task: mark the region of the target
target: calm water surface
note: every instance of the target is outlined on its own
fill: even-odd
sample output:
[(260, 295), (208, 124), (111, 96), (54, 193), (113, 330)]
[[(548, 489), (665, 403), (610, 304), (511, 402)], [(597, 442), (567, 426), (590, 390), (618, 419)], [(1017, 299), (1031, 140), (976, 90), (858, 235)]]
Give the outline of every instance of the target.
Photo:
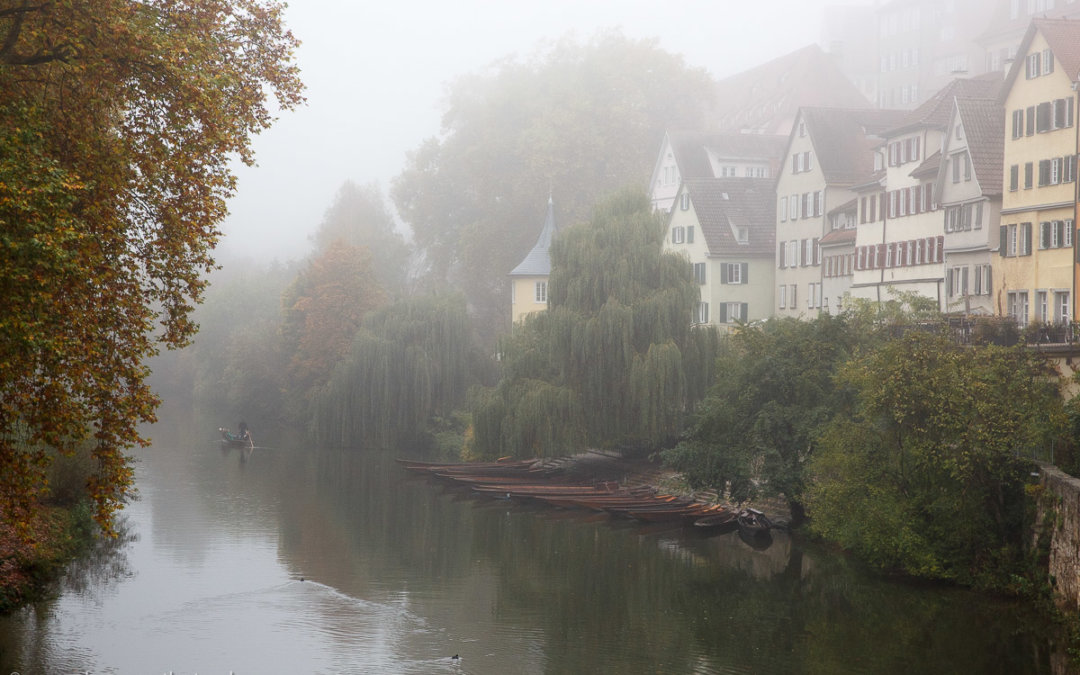
[(122, 537), (72, 565), (55, 598), (0, 620), (0, 673), (454, 673), (497, 674), (526, 673), (1052, 673), (1057, 652), (1049, 628), (1019, 607), (957, 590), (899, 585), (869, 578), (835, 555), (779, 537), (767, 551), (752, 550), (735, 535), (705, 537), (682, 529), (659, 528), (504, 502), (479, 501), (425, 478), (409, 475), (384, 454), (317, 450), (299, 443), (263, 437), (251, 456), (218, 447), (204, 424), (172, 422), (153, 429), (154, 446), (141, 452), (136, 476), (141, 496), (125, 510)]

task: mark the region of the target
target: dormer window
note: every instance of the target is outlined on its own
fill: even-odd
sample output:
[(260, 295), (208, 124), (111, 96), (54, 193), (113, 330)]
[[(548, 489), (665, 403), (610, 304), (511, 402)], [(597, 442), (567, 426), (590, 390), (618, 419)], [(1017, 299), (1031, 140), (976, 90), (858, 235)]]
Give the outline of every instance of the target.
[(685, 210), (689, 210), (690, 204), (690, 200), (688, 192), (684, 192), (681, 196), (680, 203), (680, 208), (685, 211)]
[(741, 244), (745, 244), (749, 243), (749, 232), (748, 228), (744, 227), (737, 227), (736, 230), (736, 235), (737, 241)]

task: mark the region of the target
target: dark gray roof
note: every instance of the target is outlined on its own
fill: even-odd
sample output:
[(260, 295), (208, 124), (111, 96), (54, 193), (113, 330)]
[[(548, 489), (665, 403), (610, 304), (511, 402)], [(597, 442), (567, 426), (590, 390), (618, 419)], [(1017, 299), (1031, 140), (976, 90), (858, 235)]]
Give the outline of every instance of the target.
[(551, 269), (550, 248), (554, 234), (557, 230), (555, 223), (554, 214), (553, 200), (549, 197), (545, 222), (536, 243), (520, 264), (510, 272), (509, 276), (550, 276)]
[(808, 129), (819, 165), (828, 184), (852, 184), (873, 170), (873, 149), (879, 142), (876, 135), (899, 121), (906, 113), (894, 110), (821, 108), (807, 107), (800, 111)]
[(779, 163), (785, 151), (786, 136), (762, 134), (720, 133), (674, 130), (667, 133), (678, 166), (680, 175), (683, 179), (714, 177), (708, 154), (709, 149), (722, 158), (733, 158), (758, 161), (769, 161), (773, 172), (779, 168)]
[[(691, 179), (684, 181), (684, 188), (688, 191), (710, 255), (742, 255), (750, 257), (774, 256), (776, 203), (772, 180), (765, 178), (711, 178), (707, 179)], [(749, 239), (747, 243), (738, 243), (731, 226), (747, 228)]]

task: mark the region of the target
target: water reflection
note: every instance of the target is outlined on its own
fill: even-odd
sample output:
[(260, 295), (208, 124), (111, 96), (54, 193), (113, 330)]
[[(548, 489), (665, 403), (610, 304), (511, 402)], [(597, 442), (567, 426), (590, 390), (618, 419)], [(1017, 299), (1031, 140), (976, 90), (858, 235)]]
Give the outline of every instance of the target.
[(776, 533), (770, 547), (757, 551), (733, 533), (717, 536), (666, 526), (642, 526), (601, 516), (475, 498), (424, 477), (409, 475), (382, 453), (316, 452), (299, 442), (277, 439), (247, 454), (187, 434), (216, 424), (184, 424), (162, 434), (137, 468), (142, 499), (129, 507), (124, 538), (74, 566), (59, 597), (0, 621), (0, 672), (175, 672), (617, 673), (1045, 673), (1055, 648), (1046, 627), (1014, 606), (951, 589), (914, 588), (870, 579), (843, 559)]

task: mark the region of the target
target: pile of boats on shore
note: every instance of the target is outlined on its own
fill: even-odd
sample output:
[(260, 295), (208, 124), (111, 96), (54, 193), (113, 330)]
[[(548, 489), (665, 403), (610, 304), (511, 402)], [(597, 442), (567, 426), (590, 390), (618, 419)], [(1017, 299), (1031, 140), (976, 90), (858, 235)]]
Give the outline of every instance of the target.
[(696, 529), (719, 532), (739, 530), (743, 538), (759, 539), (768, 538), (770, 529), (784, 527), (784, 523), (774, 523), (760, 511), (749, 508), (737, 510), (718, 504), (710, 504), (679, 495), (661, 493), (654, 487), (646, 485), (627, 487), (616, 481), (572, 481), (561, 476), (561, 471), (532, 460), (461, 463), (437, 463), (398, 459), (405, 469), (443, 479), (468, 488), (477, 496), (508, 500), (530, 500), (558, 508), (600, 511), (631, 518), (646, 523), (681, 523), (691, 525)]

